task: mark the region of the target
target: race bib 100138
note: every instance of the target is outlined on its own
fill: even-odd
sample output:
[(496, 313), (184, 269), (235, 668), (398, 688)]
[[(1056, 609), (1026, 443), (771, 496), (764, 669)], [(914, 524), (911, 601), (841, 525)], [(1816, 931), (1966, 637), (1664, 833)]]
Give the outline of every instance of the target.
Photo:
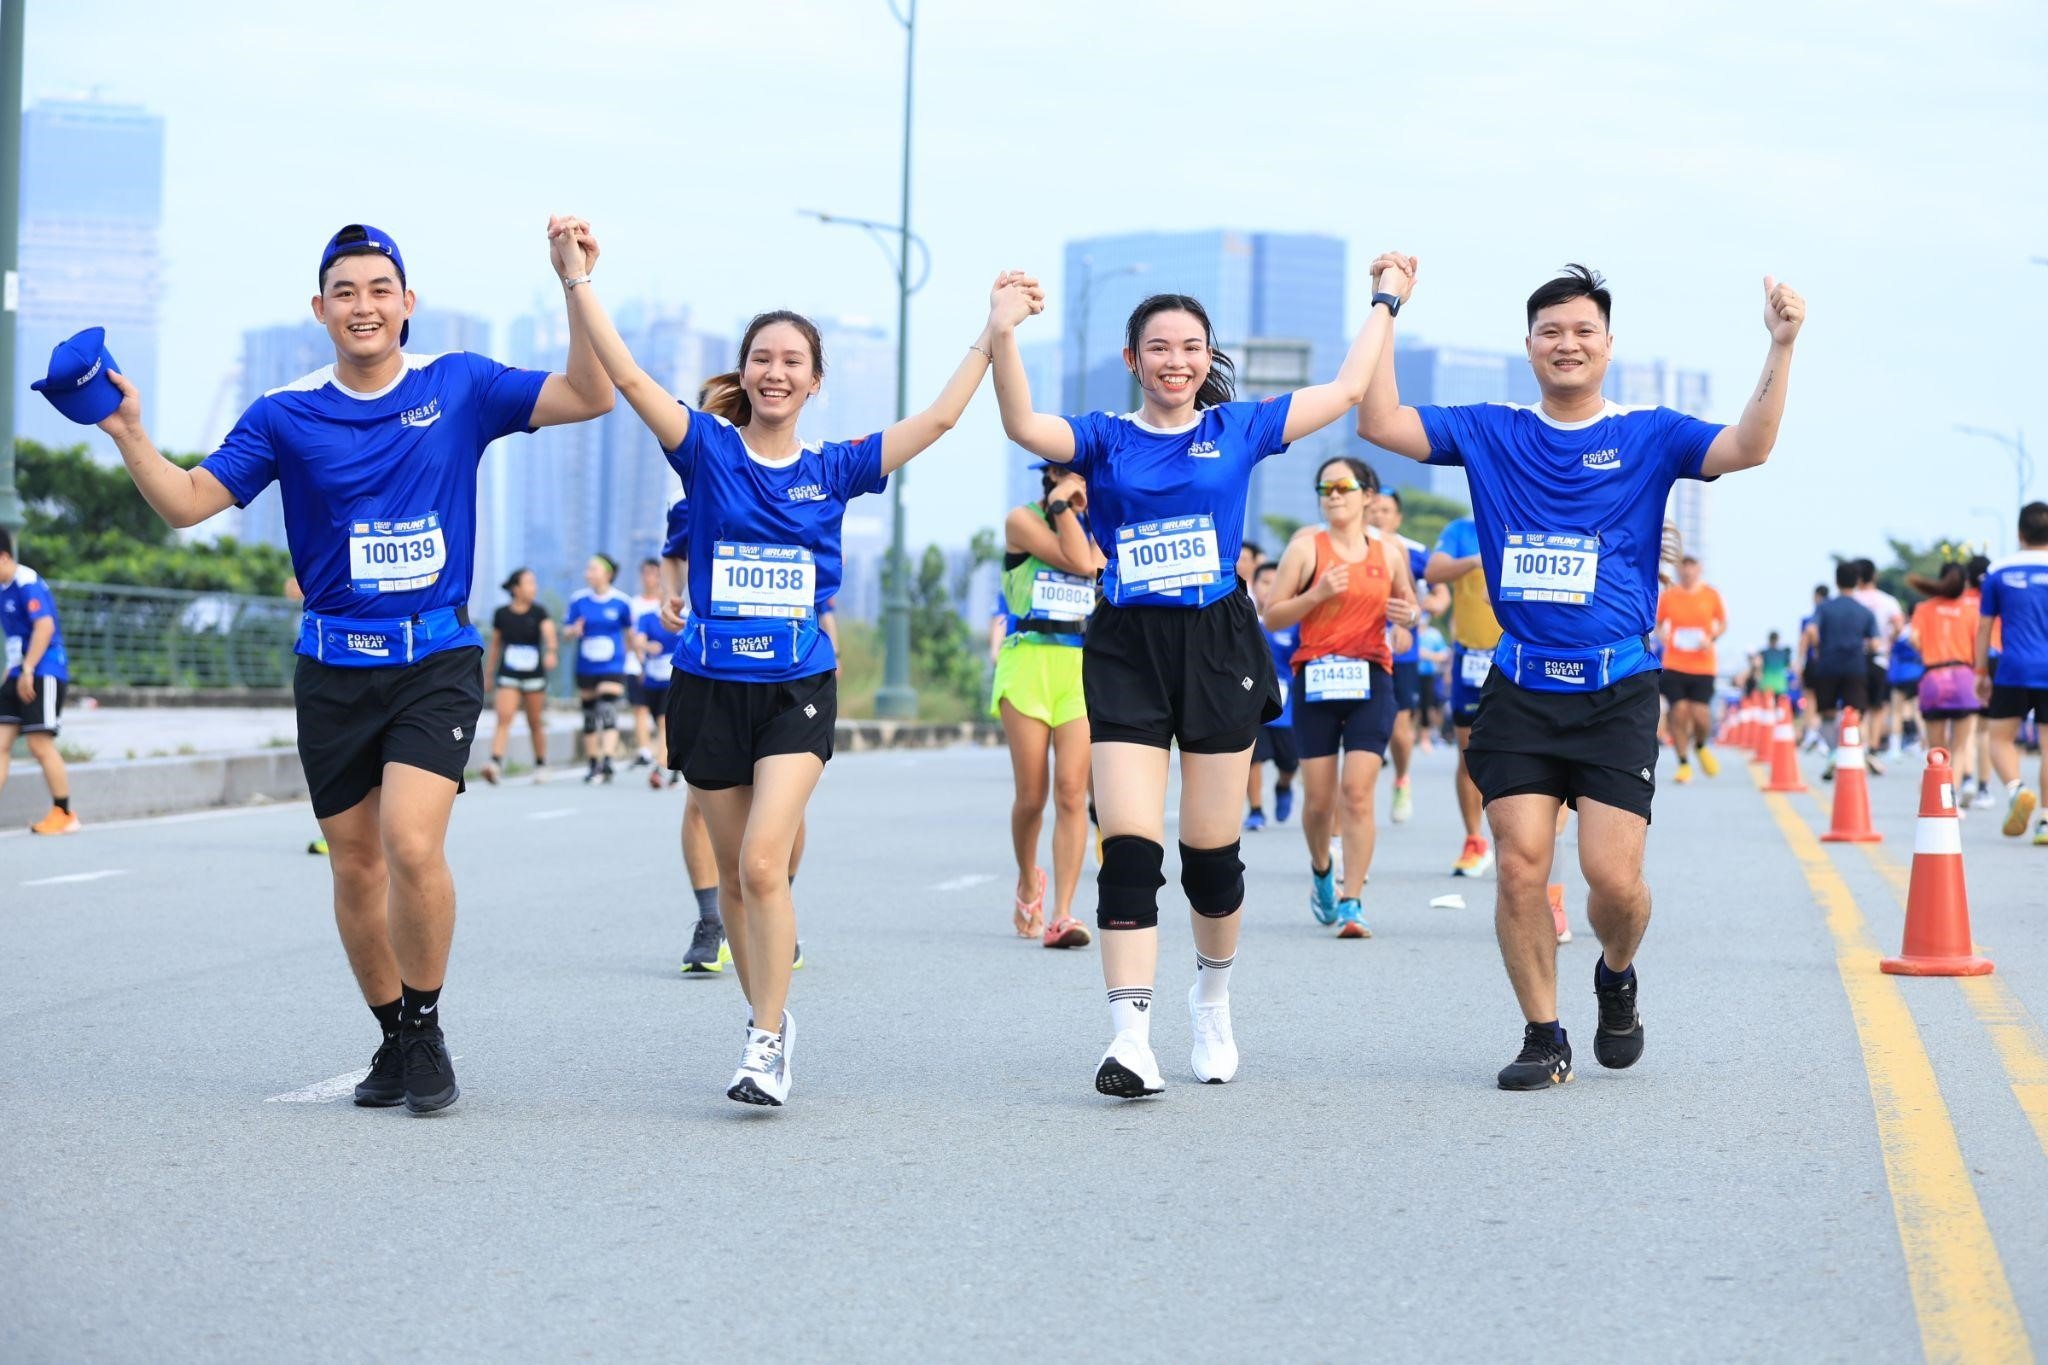
[(447, 544), (436, 512), (403, 520), (365, 520), (351, 522), (348, 542), (351, 586), (360, 593), (409, 592), (433, 586), (447, 562)]
[(1558, 533), (1507, 533), (1501, 557), (1500, 592), (1501, 601), (1528, 601), (1583, 605), (1592, 600), (1596, 590), (1600, 550), (1598, 537)]
[(1222, 571), (1217, 534), (1212, 517), (1200, 514), (1122, 526), (1116, 533), (1119, 563), (1119, 583), (1122, 595), (1177, 592), (1181, 588), (1206, 586), (1220, 579)]
[(816, 606), (816, 567), (812, 551), (800, 547), (759, 545), (720, 542), (715, 545), (711, 573), (711, 612), (716, 618), (773, 617), (797, 620), (809, 619)]

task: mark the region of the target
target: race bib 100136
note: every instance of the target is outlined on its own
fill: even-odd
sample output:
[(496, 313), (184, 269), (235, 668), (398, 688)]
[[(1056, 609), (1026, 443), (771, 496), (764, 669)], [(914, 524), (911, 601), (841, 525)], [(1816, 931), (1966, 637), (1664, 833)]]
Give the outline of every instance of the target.
[(1122, 526), (1116, 533), (1121, 593), (1125, 596), (1148, 593), (1170, 593), (1186, 587), (1204, 587), (1220, 579), (1222, 571), (1217, 534), (1212, 517), (1200, 514)]
[(797, 620), (809, 619), (816, 606), (816, 567), (812, 551), (799, 547), (720, 542), (715, 545), (711, 573), (711, 614), (717, 618), (774, 617)]
[(359, 593), (413, 592), (434, 585), (447, 562), (447, 545), (437, 513), (429, 513), (424, 516), (400, 520), (364, 520), (351, 522), (348, 542), (351, 585)]
[(1500, 592), (1501, 601), (1528, 601), (1583, 605), (1592, 600), (1596, 592), (1600, 545), (1597, 537), (1560, 533), (1507, 533), (1501, 557)]

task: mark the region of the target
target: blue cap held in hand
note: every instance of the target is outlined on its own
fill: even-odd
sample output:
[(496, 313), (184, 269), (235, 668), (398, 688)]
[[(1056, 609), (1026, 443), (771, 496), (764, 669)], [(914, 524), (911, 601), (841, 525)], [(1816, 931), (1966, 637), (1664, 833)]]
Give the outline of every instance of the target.
[[(325, 271), (337, 260), (347, 256), (363, 254), (380, 254), (391, 260), (397, 271), (402, 289), (408, 287), (404, 262), (395, 240), (380, 230), (366, 224), (350, 224), (337, 231), (329, 240), (322, 253), (318, 274), (319, 287), (323, 293)], [(401, 347), (409, 339), (409, 319), (401, 326)]]
[(65, 418), (82, 425), (94, 425), (116, 412), (123, 397), (108, 377), (108, 372), (119, 372), (119, 367), (104, 345), (105, 329), (93, 326), (62, 342), (53, 350), (47, 377), (31, 383), (31, 389), (42, 393)]

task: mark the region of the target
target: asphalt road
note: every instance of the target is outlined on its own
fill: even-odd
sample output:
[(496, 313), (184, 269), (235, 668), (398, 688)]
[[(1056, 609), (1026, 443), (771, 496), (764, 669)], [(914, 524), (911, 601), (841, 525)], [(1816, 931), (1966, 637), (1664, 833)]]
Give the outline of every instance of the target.
[[(101, 826), (58, 842), (0, 835), (0, 1357), (8, 1361), (497, 1359), (1788, 1360), (2021, 1359), (2048, 1336), (2048, 876), (2048, 851), (2001, 839), (1988, 817), (1964, 825), (1976, 936), (2000, 967), (1990, 984), (1876, 978), (1870, 947), (1897, 948), (1918, 781), (1900, 770), (1875, 784), (1881, 852), (1810, 845), (1826, 814), (1811, 798), (1765, 798), (1743, 768), (1661, 795), (1649, 849), (1658, 910), (1640, 964), (1648, 1052), (1633, 1071), (1606, 1073), (1591, 1059), (1593, 942), (1571, 877), (1576, 942), (1561, 950), (1565, 1021), (1579, 1046), (1579, 1080), (1549, 1093), (1503, 1094), (1492, 1082), (1521, 1028), (1491, 939), (1491, 884), (1447, 877), (1458, 842), (1446, 754), (1420, 759), (1416, 820), (1384, 831), (1366, 903), (1373, 939), (1339, 943), (1308, 917), (1303, 850), (1293, 824), (1247, 838), (1250, 915), (1233, 985), (1243, 1070), (1224, 1088), (1192, 1083), (1182, 1000), (1194, 967), (1184, 916), (1169, 913), (1154, 1032), (1169, 1090), (1136, 1105), (1097, 1096), (1090, 1077), (1109, 1033), (1095, 951), (1051, 953), (1009, 935), (1005, 755), (957, 750), (841, 757), (820, 789), (797, 899), (809, 965), (795, 980), (796, 1089), (789, 1109), (759, 1112), (724, 1100), (746, 1015), (734, 982), (678, 977), (692, 909), (675, 850), (679, 795), (561, 783), (480, 790), (460, 801), (451, 844), (463, 909), (444, 1014), (465, 1097), (432, 1120), (315, 1098), (364, 1066), (376, 1039), (343, 965), (304, 806)], [(1468, 910), (1428, 907), (1461, 890)]]

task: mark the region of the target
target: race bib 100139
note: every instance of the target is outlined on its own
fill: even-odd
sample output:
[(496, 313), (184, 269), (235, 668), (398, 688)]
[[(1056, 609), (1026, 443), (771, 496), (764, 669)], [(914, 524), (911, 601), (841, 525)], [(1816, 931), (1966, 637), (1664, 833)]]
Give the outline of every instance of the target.
[(717, 618), (774, 617), (797, 620), (809, 619), (816, 606), (816, 567), (812, 551), (800, 547), (759, 545), (720, 542), (715, 545), (711, 573), (711, 614)]
[(1121, 526), (1116, 533), (1119, 563), (1119, 585), (1123, 596), (1150, 593), (1171, 593), (1187, 587), (1204, 587), (1220, 579), (1222, 571), (1217, 534), (1213, 520), (1209, 515), (1193, 515)]
[(424, 516), (400, 520), (364, 520), (351, 522), (348, 542), (351, 585), (359, 593), (413, 592), (434, 585), (447, 562), (447, 545), (437, 513), (429, 513)]
[(1597, 537), (1558, 533), (1507, 533), (1501, 557), (1500, 592), (1501, 601), (1528, 601), (1583, 605), (1592, 600), (1596, 592), (1600, 545)]

